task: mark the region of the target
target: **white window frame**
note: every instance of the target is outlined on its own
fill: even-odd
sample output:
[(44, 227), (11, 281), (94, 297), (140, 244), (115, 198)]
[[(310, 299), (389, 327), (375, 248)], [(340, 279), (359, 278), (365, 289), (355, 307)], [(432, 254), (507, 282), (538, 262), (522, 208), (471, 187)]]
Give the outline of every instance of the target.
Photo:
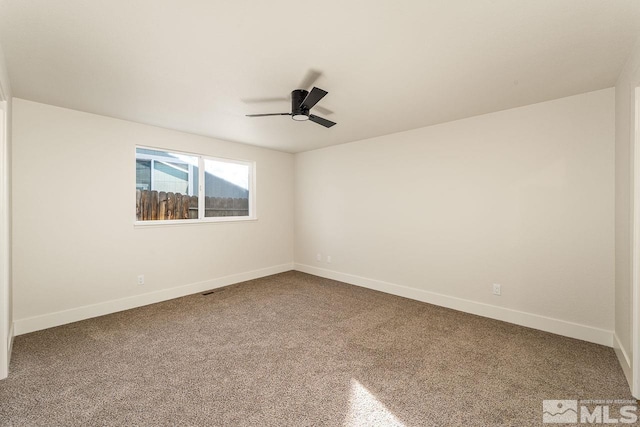
[[(143, 149), (160, 151), (194, 157), (198, 159), (198, 187), (197, 191), (198, 201), (198, 219), (158, 220), (149, 220), (141, 221), (137, 219), (135, 208), (136, 199), (135, 182), (132, 187), (134, 188), (133, 207), (134, 225), (146, 227), (151, 226), (165, 226), (187, 224), (220, 223), (244, 221), (253, 221), (257, 220), (256, 206), (255, 202), (256, 198), (256, 162), (245, 160), (211, 156), (203, 154), (193, 153), (168, 148), (154, 147), (136, 145), (134, 150), (136, 160), (139, 158), (137, 149)], [(248, 203), (249, 215), (245, 216), (205, 217), (205, 187), (205, 160), (209, 160), (243, 165), (248, 167), (249, 173), (248, 181), (249, 191)], [(154, 155), (140, 157), (146, 159), (153, 159)], [(189, 179), (189, 188), (192, 189), (193, 185), (192, 179)], [(179, 161), (181, 159), (175, 159), (180, 163), (187, 163)], [(190, 172), (192, 172), (192, 167), (190, 166)], [(151, 174), (153, 178), (153, 168)]]

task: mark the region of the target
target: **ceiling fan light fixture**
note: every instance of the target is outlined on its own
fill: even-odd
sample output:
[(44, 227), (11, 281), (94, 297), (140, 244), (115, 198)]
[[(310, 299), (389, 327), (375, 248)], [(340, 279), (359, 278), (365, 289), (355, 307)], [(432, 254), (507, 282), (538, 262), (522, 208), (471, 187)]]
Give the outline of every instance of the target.
[(293, 116), (292, 114), (292, 119), (296, 121), (304, 121), (309, 120), (309, 116), (304, 114), (294, 114)]

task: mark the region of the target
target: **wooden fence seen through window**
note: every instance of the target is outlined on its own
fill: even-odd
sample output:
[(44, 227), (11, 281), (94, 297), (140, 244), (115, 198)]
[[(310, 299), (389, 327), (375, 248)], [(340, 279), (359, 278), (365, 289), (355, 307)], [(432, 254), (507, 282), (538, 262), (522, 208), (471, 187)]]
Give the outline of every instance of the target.
[[(198, 197), (163, 191), (136, 190), (136, 216), (138, 221), (159, 220), (198, 219)], [(205, 217), (245, 216), (249, 216), (248, 202), (248, 198), (205, 197)]]

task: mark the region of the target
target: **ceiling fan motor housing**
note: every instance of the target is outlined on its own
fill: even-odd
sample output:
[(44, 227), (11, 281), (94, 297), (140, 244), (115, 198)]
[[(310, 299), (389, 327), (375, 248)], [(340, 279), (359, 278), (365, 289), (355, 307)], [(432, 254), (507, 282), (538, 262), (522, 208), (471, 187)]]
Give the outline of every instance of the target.
[(293, 90), (291, 94), (292, 104), (292, 119), (298, 121), (303, 121), (309, 119), (309, 108), (303, 108), (302, 104), (309, 92), (301, 89)]

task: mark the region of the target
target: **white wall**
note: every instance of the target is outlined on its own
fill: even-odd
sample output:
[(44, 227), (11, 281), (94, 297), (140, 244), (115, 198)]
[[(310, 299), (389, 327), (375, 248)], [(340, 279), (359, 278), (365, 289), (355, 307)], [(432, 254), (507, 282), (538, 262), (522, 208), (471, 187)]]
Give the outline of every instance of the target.
[[(634, 158), (636, 154), (634, 150), (634, 120), (635, 110), (634, 91), (636, 87), (640, 87), (640, 40), (638, 40), (615, 86), (616, 100), (616, 195), (615, 199), (616, 215), (615, 228), (616, 246), (615, 250), (616, 262), (615, 305), (615, 347), (622, 366), (630, 382), (632, 375), (632, 360), (634, 356), (632, 334), (633, 311), (632, 302), (632, 257), (639, 254), (633, 255), (632, 244), (634, 210), (633, 205), (633, 195)], [(640, 377), (640, 367), (634, 367), (635, 375)], [(635, 389), (636, 396), (640, 396), (640, 389)]]
[[(293, 256), (293, 155), (285, 153), (192, 135), (18, 99), (14, 99), (13, 210), (14, 319), (17, 334), (195, 292), (222, 285), (291, 269)], [(135, 144), (257, 162), (257, 221), (147, 227), (134, 227), (135, 197)], [(136, 284), (137, 274), (145, 274), (146, 284), (140, 287)]]
[(12, 105), (10, 84), (3, 51), (0, 44), (0, 112), (4, 117), (4, 123), (0, 123), (0, 132), (4, 132), (0, 137), (0, 380), (8, 375), (8, 367), (13, 336), (12, 323), (12, 302), (11, 261), (11, 140)]
[[(297, 269), (393, 293), (611, 346), (614, 322), (614, 89), (609, 89), (295, 155), (295, 256)], [(493, 282), (503, 285), (500, 298), (491, 294)], [(323, 262), (316, 261), (317, 252), (323, 254)]]

